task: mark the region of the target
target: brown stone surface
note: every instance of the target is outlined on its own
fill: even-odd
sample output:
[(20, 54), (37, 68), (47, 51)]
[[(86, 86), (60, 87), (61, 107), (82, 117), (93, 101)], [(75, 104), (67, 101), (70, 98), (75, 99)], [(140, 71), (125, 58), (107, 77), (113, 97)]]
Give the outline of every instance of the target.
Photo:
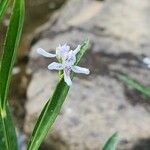
[(38, 115), (48, 98), (52, 93), (56, 84), (58, 75), (54, 72), (47, 71), (47, 65), (54, 60), (52, 59), (46, 59), (40, 56), (36, 52), (37, 47), (41, 47), (49, 51), (54, 50), (58, 44), (68, 42), (71, 46), (73, 48), (82, 41), (85, 37), (89, 38), (91, 44), (87, 53), (81, 62), (81, 66), (89, 67), (91, 71), (91, 75), (86, 77), (82, 76), (75, 78), (66, 101), (59, 116), (45, 142), (45, 149), (60, 150), (100, 150), (104, 142), (113, 132), (118, 131), (120, 135), (120, 141), (118, 147), (119, 150), (149, 150), (150, 126), (149, 128), (150, 120), (149, 114), (150, 108), (148, 98), (146, 98), (136, 91), (123, 85), (117, 78), (118, 73), (124, 73), (139, 81), (145, 85), (150, 87), (150, 80), (149, 71), (142, 62), (143, 56), (150, 56), (149, 46), (150, 34), (150, 24), (148, 20), (150, 7), (150, 1), (148, 0), (141, 1), (135, 0), (108, 0), (104, 1), (86, 0), (70, 0), (60, 12), (58, 12), (53, 22), (53, 23), (49, 21), (42, 29), (37, 31), (32, 43), (30, 54), (30, 60), (28, 66), (32, 71), (33, 75), (27, 93), (28, 100), (26, 104), (26, 109), (27, 113), (24, 129), (29, 135)]

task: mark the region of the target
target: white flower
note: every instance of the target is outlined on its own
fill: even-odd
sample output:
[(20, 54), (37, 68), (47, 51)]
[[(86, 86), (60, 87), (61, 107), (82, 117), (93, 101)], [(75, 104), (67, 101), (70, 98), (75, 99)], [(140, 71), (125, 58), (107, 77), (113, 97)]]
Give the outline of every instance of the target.
[(149, 69), (150, 67), (150, 58), (146, 57), (143, 59), (143, 61), (148, 67)]
[(63, 70), (64, 72), (64, 80), (67, 84), (69, 87), (72, 83), (70, 76), (71, 71), (76, 72), (74, 73), (78, 73), (89, 74), (90, 73), (89, 69), (77, 66), (74, 65), (76, 61), (76, 54), (80, 51), (80, 47), (82, 46), (78, 45), (78, 47), (74, 50), (70, 50), (70, 47), (65, 44), (65, 45), (57, 47), (56, 50), (57, 51), (56, 54), (52, 54), (48, 53), (44, 50), (42, 49), (38, 49), (37, 52), (42, 55), (46, 57), (57, 57), (57, 58), (62, 60), (62, 62), (60, 63), (54, 62), (48, 65), (48, 69), (51, 70)]
[(74, 65), (76, 61), (76, 59), (75, 52), (71, 50), (71, 51), (68, 52), (68, 54), (66, 54), (64, 58), (62, 63), (58, 63), (54, 62), (48, 65), (48, 69), (53, 70), (64, 70), (64, 79), (65, 81), (68, 85), (69, 87), (72, 83), (70, 76), (71, 70), (76, 73), (90, 74), (89, 73), (89, 69), (84, 68), (82, 67), (76, 66)]
[(37, 51), (37, 53), (45, 57), (52, 58), (52, 57), (56, 57), (56, 54), (52, 54), (47, 52), (43, 49), (42, 48), (38, 48)]
[(70, 48), (71, 47), (66, 44), (62, 45), (63, 46), (59, 45), (56, 49), (56, 55), (59, 60), (61, 60), (64, 56), (64, 55), (68, 53), (70, 49)]
[[(56, 49), (56, 54), (52, 54), (45, 51), (44, 49), (40, 48), (37, 49), (37, 53), (39, 53), (39, 54), (44, 56), (45, 57), (50, 57), (48, 58), (57, 57), (58, 60), (61, 61), (62, 61), (64, 57), (70, 50), (70, 46), (69, 46), (66, 44), (62, 45), (59, 45)], [(74, 52), (76, 55), (79, 51), (81, 46), (79, 44), (76, 49), (75, 48)]]

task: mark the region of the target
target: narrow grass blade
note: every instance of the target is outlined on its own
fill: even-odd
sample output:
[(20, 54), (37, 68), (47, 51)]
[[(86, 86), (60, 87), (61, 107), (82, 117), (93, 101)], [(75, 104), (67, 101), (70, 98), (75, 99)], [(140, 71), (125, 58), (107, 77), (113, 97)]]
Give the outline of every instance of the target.
[(118, 134), (116, 133), (114, 133), (107, 141), (102, 149), (103, 150), (116, 150), (116, 146), (118, 141)]
[(13, 11), (11, 17), (9, 26), (7, 32), (5, 41), (4, 46), (3, 54), (1, 62), (0, 79), (0, 90), (1, 102), (0, 102), (2, 110), (5, 106), (8, 93), (8, 90), (10, 82), (12, 69), (15, 61), (16, 55), (16, 50), (18, 47), (22, 30), (24, 18), (24, 0), (14, 0)]
[(5, 12), (7, 8), (9, 1), (10, 0), (1, 0), (0, 3), (0, 21)]
[[(52, 98), (49, 99), (42, 111), (39, 117), (34, 129), (30, 140), (28, 146), (27, 150), (38, 150), (38, 149), (40, 145), (44, 139), (48, 132), (48, 131), (53, 124), (55, 120), (59, 113), (63, 103), (64, 102), (69, 90), (69, 86), (64, 82), (63, 75), (57, 85), (53, 95)], [(77, 64), (81, 61), (80, 60), (84, 54), (88, 47), (89, 42), (87, 40), (82, 43), (81, 49), (77, 56), (77, 60), (76, 64)], [(73, 78), (73, 73), (72, 76)]]
[(10, 82), (12, 68), (15, 61), (16, 52), (19, 42), (22, 29), (24, 17), (24, 0), (14, 0), (13, 5), (12, 15), (11, 16), (10, 21), (7, 32), (4, 46), (3, 55), (1, 60), (0, 77), (0, 149), (7, 150), (16, 150), (18, 149), (17, 144), (17, 140), (16, 135), (15, 128), (13, 124), (12, 118), (8, 108), (6, 98), (7, 100), (7, 95)]
[(132, 87), (133, 88), (137, 90), (143, 94), (148, 97), (150, 97), (150, 88), (148, 87), (146, 87), (140, 83), (135, 80), (132, 79), (125, 75), (120, 75), (117, 77), (127, 85)]
[(16, 134), (14, 126), (12, 119), (12, 118), (11, 114), (9, 110), (9, 106), (7, 104), (6, 109), (6, 111), (4, 110), (5, 111), (1, 111), (0, 116), (0, 149), (3, 150), (18, 150), (18, 146), (17, 141)]

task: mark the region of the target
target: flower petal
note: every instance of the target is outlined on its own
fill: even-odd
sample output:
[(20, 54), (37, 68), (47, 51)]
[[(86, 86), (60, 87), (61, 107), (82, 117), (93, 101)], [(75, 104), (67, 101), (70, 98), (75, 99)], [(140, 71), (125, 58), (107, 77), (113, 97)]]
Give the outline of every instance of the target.
[(69, 52), (70, 48), (71, 47), (66, 44), (63, 45), (59, 45), (56, 49), (56, 54), (59, 59), (61, 58), (65, 58), (63, 57)]
[(49, 53), (44, 50), (45, 49), (39, 48), (37, 49), (37, 53), (45, 57), (50, 57), (48, 58), (55, 57), (57, 56), (54, 54)]
[(80, 51), (81, 47), (81, 45), (78, 45), (76, 49), (73, 51), (75, 55)]
[(50, 70), (62, 70), (63, 69), (63, 65), (59, 63), (54, 62), (50, 64), (49, 63), (48, 68)]
[(69, 86), (73, 85), (72, 84), (72, 82), (70, 76), (70, 70), (68, 73), (68, 70), (64, 69), (64, 80), (67, 84)]
[(143, 59), (143, 61), (145, 64), (150, 65), (150, 58), (146, 57)]
[(73, 72), (77, 73), (88, 74), (90, 73), (89, 69), (77, 66), (72, 66), (71, 68)]
[(68, 46), (66, 42), (63, 46), (62, 44), (62, 49), (66, 50), (64, 51), (69, 51), (70, 50), (70, 46), (69, 45)]

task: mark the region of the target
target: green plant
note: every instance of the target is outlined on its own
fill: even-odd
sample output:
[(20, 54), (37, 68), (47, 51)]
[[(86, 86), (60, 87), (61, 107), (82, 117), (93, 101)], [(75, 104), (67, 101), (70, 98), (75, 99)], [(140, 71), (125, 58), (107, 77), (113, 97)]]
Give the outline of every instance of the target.
[[(25, 7), (24, 0), (13, 0), (13, 6), (9, 24), (6, 35), (1, 59), (0, 60), (0, 149), (5, 150), (19, 150), (18, 145), (16, 133), (15, 128), (12, 117), (11, 109), (9, 105), (8, 96), (9, 89), (11, 78), (12, 71), (14, 64), (16, 60), (17, 49), (19, 45), (20, 40), (24, 21)], [(89, 42), (88, 40), (84, 40), (82, 44), (78, 46), (76, 50), (72, 51), (66, 44), (65, 46), (68, 51), (63, 57), (59, 57), (58, 50), (56, 55), (51, 55), (46, 52), (42, 52), (43, 56), (54, 56), (58, 57), (59, 64), (55, 62), (49, 65), (48, 69), (56, 69), (60, 70), (59, 75), (59, 80), (55, 90), (53, 94), (49, 99), (45, 105), (39, 117), (35, 126), (28, 145), (27, 150), (37, 150), (43, 141), (46, 135), (53, 124), (55, 120), (58, 115), (68, 93), (72, 80), (76, 73), (83, 73), (88, 74), (90, 70), (77, 66), (88, 48)], [(8, 3), (9, 5), (10, 0), (0, 0), (0, 18), (1, 20), (7, 9)], [(113, 137), (108, 141), (105, 147), (111, 146), (114, 147), (114, 143), (115, 141)], [(112, 150), (108, 149), (104, 148), (104, 150)], [(62, 46), (58, 48), (63, 49)]]
[(118, 140), (118, 133), (114, 133), (106, 142), (102, 149), (103, 150), (115, 150), (116, 148), (116, 147)]
[[(13, 3), (13, 8), (12, 13), (6, 35), (1, 62), (0, 75), (0, 140), (1, 138), (0, 144), (0, 148), (2, 148), (4, 150), (16, 150), (19, 148), (18, 147), (15, 129), (12, 119), (10, 111), (11, 111), (9, 107), (7, 99), (9, 86), (10, 85), (11, 75), (12, 69), (15, 61), (16, 55), (16, 51), (18, 47), (22, 30), (23, 26), (24, 16), (24, 0), (14, 0)], [(6, 10), (9, 0), (2, 0), (0, 4), (0, 18), (1, 18)]]
[(130, 86), (135, 89), (137, 90), (147, 97), (150, 97), (150, 87), (147, 87), (143, 85), (137, 81), (131, 78), (126, 75), (120, 75), (122, 74), (118, 75), (118, 77), (122, 82), (123, 80), (123, 84), (124, 83), (129, 86)]
[[(49, 129), (52, 125), (59, 113), (62, 105), (68, 93), (70, 87), (68, 86), (64, 80), (64, 76), (62, 75), (60, 75), (60, 78), (55, 90), (52, 97), (50, 97), (48, 101), (42, 111), (39, 117), (32, 134), (29, 144), (27, 149), (30, 150), (37, 150), (42, 142), (47, 133)], [(77, 57), (76, 64), (78, 64), (86, 51), (88, 47), (89, 43), (88, 39), (81, 44), (81, 47), (79, 53), (78, 52)], [(72, 73), (71, 75), (72, 79), (74, 75), (76, 75)]]

